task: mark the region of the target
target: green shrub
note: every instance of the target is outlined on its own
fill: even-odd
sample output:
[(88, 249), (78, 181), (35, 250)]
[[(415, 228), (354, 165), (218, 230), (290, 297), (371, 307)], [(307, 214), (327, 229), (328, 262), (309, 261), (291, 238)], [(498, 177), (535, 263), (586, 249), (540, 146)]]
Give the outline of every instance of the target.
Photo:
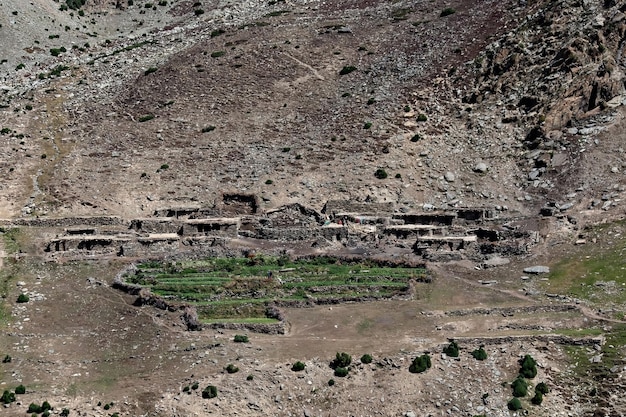
[(516, 397), (524, 397), (527, 395), (528, 389), (528, 385), (526, 381), (521, 377), (518, 377), (511, 385), (511, 386), (513, 390), (513, 396)]
[(252, 381), (254, 378), (255, 377), (251, 374), (247, 376), (246, 379), (248, 381)]
[(297, 361), (292, 365), (291, 370), (295, 372), (303, 371), (304, 370), (306, 365), (302, 362), (301, 361)]
[(416, 120), (419, 122), (423, 122), (427, 121), (427, 116), (424, 114), (419, 114)]
[(188, 393), (190, 393), (190, 386), (185, 386), (182, 391)]
[(458, 357), (459, 355), (459, 350), (458, 345), (455, 341), (452, 341), (443, 349), (443, 353), (450, 357)]
[(344, 352), (340, 352), (342, 353), (337, 352), (336, 355), (335, 359), (331, 362), (330, 367), (334, 369), (339, 368), (344, 368), (348, 367), (351, 363), (351, 356)]
[(522, 409), (522, 405), (519, 399), (517, 398), (512, 398), (507, 404), (507, 408), (512, 411), (516, 411)]
[(2, 363), (10, 363), (12, 361), (12, 357), (11, 356), (7, 354), (4, 358), (3, 357)]
[(212, 52), (210, 56), (213, 58), (222, 57), (224, 54), (225, 56), (225, 51), (214, 51), (216, 52)]
[(155, 116), (152, 114), (147, 114), (138, 118), (139, 123), (140, 122), (145, 122), (154, 119)]
[(335, 381), (334, 379), (330, 379), (328, 382), (328, 386), (333, 386), (335, 385)]
[(198, 382), (194, 382), (191, 387), (192, 390), (196, 390), (200, 387), (199, 386)]
[(334, 375), (337, 377), (345, 377), (348, 375), (349, 371), (349, 369), (344, 367), (337, 367), (334, 371)]
[(27, 412), (30, 413), (40, 413), (43, 411), (41, 406), (35, 403), (31, 403), (28, 408)]
[(203, 133), (207, 133), (212, 131), (216, 129), (216, 126), (210, 125), (203, 128), (202, 128), (201, 132)]
[(249, 341), (249, 339), (247, 335), (235, 335), (233, 341), (237, 343), (248, 343)]
[(194, 13), (196, 16), (200, 16), (200, 15), (204, 14), (204, 10), (200, 9), (196, 9), (195, 8)]
[(17, 299), (17, 303), (27, 303), (29, 300), (29, 296), (23, 293), (19, 295)]
[(219, 36), (225, 33), (226, 32), (222, 29), (216, 29), (211, 32), (210, 35), (212, 38), (218, 36)]
[(144, 70), (144, 75), (148, 75), (157, 71), (159, 70), (155, 67), (152, 67), (148, 68), (145, 72)]
[(51, 413), (49, 412), (51, 411), (47, 410), (45, 411), (40, 415), (43, 417), (49, 417)]
[(363, 364), (369, 364), (371, 363), (373, 359), (371, 355), (369, 354), (364, 354), (360, 359)]
[(19, 64), (15, 67), (15, 68), (16, 71), (20, 70), (24, 68), (25, 68), (25, 64), (21, 63)]
[(476, 360), (480, 360), (481, 361), (487, 359), (487, 354), (483, 346), (480, 346), (479, 349), (472, 351), (471, 354)]
[(446, 8), (442, 10), (440, 14), (440, 17), (443, 17), (451, 15), (455, 13), (456, 11), (455, 9), (451, 8)]
[(236, 366), (232, 364), (228, 364), (226, 368), (227, 373), (231, 374), (235, 373), (239, 371), (239, 368)]
[(519, 373), (524, 377), (530, 379), (534, 378), (537, 374), (536, 361), (528, 354), (523, 357), (520, 362), (521, 368)]
[(357, 68), (353, 66), (345, 66), (340, 70), (339, 74), (342, 75), (346, 75), (356, 70)]
[(15, 394), (24, 394), (26, 393), (26, 389), (24, 385), (18, 385), (15, 389)]
[(384, 169), (380, 168), (378, 169), (377, 169), (374, 175), (376, 178), (380, 179), (384, 179), (388, 177), (388, 175), (386, 171)]
[(372, 127), (372, 123), (370, 122), (366, 122), (365, 124), (364, 122), (363, 129), (367, 130), (371, 128)]
[(208, 385), (202, 392), (202, 398), (207, 399), (209, 399), (217, 397), (217, 395), (218, 391), (216, 387), (212, 385)]
[(425, 354), (415, 358), (409, 368), (410, 373), (421, 373), (425, 371), (431, 367), (431, 357), (427, 354)]
[(70, 414), (70, 410), (66, 408), (64, 408), (59, 415), (62, 417), (68, 417)]
[(549, 389), (546, 383), (545, 382), (541, 382), (535, 386), (535, 392), (539, 392), (544, 395), (549, 393)]
[(536, 391), (534, 396), (531, 400), (531, 403), (534, 405), (541, 405), (543, 400), (543, 396), (541, 392), (537, 391)]
[(9, 404), (16, 401), (15, 393), (8, 391), (10, 390), (5, 390), (0, 398), (0, 402), (2, 402), (4, 404)]
[(167, 164), (162, 164), (159, 169), (160, 170), (162, 171), (165, 170), (169, 169), (169, 165)]
[(266, 186), (267, 185), (269, 185), (273, 184), (273, 180), (269, 179), (265, 181)]
[(374, 98), (370, 98), (369, 100), (368, 98), (367, 105), (371, 105), (375, 103), (376, 102)]

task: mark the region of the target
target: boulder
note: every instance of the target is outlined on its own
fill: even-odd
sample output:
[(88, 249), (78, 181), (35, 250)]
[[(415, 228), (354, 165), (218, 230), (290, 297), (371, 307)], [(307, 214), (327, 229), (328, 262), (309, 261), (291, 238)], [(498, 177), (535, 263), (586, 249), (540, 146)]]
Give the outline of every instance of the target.
[(551, 272), (549, 268), (550, 267), (537, 265), (538, 266), (535, 266), (524, 268), (523, 272), (529, 274), (543, 274)]

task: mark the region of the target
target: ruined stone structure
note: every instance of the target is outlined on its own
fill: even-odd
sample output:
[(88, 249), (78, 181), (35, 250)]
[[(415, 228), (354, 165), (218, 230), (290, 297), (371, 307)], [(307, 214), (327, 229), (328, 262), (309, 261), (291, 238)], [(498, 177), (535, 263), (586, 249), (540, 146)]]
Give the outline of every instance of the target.
[(56, 234), (45, 242), (44, 251), (52, 256), (106, 256), (151, 257), (220, 246), (226, 248), (237, 240), (276, 242), (308, 242), (311, 246), (357, 248), (361, 247), (368, 252), (396, 247), (408, 250), (425, 260), (438, 261), (469, 259), (479, 262), (494, 256), (518, 255), (526, 253), (539, 239), (537, 231), (523, 229), (514, 222), (521, 219), (513, 217), (501, 218), (502, 212), (487, 208), (461, 208), (442, 211), (428, 211), (405, 213), (394, 212), (391, 204), (338, 201), (328, 201), (322, 212), (297, 204), (291, 204), (260, 213), (257, 197), (247, 195), (225, 195), (223, 200), (211, 208), (189, 207), (166, 208), (157, 211), (150, 217), (133, 219), (126, 223), (116, 217), (104, 217), (65, 219), (19, 219), (12, 222), (15, 226), (26, 225), (54, 229)]

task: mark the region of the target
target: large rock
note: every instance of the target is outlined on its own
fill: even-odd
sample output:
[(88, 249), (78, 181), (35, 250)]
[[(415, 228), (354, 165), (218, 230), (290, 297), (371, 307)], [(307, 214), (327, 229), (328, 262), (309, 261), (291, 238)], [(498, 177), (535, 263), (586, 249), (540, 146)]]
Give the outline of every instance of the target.
[(549, 268), (550, 267), (537, 265), (538, 266), (535, 266), (524, 268), (523, 272), (525, 273), (532, 274), (543, 274), (551, 272)]

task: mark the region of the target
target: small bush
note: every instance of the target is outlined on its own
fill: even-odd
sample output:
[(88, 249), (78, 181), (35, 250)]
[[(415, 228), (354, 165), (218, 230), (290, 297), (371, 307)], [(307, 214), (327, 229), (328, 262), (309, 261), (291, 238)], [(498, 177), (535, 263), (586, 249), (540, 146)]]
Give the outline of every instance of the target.
[(254, 378), (255, 377), (251, 374), (247, 376), (246, 379), (248, 381), (252, 381)]
[(41, 406), (35, 403), (31, 403), (28, 408), (27, 412), (30, 413), (40, 413), (43, 411)]
[(12, 361), (12, 357), (11, 356), (7, 354), (4, 358), (3, 357), (2, 363), (10, 363)]
[(331, 362), (330, 367), (334, 369), (339, 368), (344, 368), (348, 367), (351, 363), (351, 356), (344, 352), (340, 352), (342, 353), (337, 352), (336, 355), (335, 359)]
[(453, 14), (457, 11), (455, 9), (451, 8), (446, 8), (442, 10), (440, 14), (440, 17), (445, 17)]
[(149, 68), (145, 71), (144, 70), (144, 75), (148, 75), (153, 73), (159, 70), (155, 67), (151, 67)]
[(235, 335), (233, 341), (236, 343), (248, 343), (249, 341), (249, 339), (247, 335)]
[(487, 354), (483, 346), (480, 346), (479, 349), (472, 351), (471, 355), (477, 360), (481, 360), (480, 361), (487, 359)]
[(371, 105), (375, 103), (377, 101), (373, 98), (370, 98), (369, 100), (368, 98), (367, 105)]
[(519, 399), (517, 398), (512, 398), (507, 404), (507, 408), (512, 411), (516, 411), (522, 409), (522, 405)]
[(216, 129), (216, 126), (210, 125), (203, 128), (201, 129), (202, 133), (207, 133), (212, 131)]
[(360, 359), (363, 364), (369, 364), (371, 363), (373, 359), (371, 355), (369, 354), (364, 354)]
[(200, 387), (199, 386), (198, 382), (194, 382), (191, 387), (192, 390), (196, 390)]
[(377, 169), (374, 175), (376, 178), (380, 179), (384, 179), (388, 177), (388, 175), (386, 171), (384, 169), (380, 168), (378, 169)]
[(190, 386), (185, 386), (182, 391), (186, 393), (190, 393)]
[(370, 122), (366, 122), (365, 124), (364, 122), (363, 129), (367, 130), (371, 128), (372, 127), (372, 123)]
[(407, 113), (411, 111), (411, 107), (407, 105), (404, 107), (404, 111), (407, 112)]
[(213, 30), (210, 34), (211, 38), (219, 36), (225, 33), (226, 32), (222, 29), (215, 29), (217, 30)]
[(348, 374), (350, 369), (342, 367), (339, 367), (334, 370), (334, 375), (337, 377), (346, 377)]
[(15, 388), (15, 394), (24, 394), (26, 393), (26, 389), (24, 385), (20, 385)]
[(273, 180), (269, 179), (265, 181), (266, 186), (267, 185), (269, 185), (273, 184)]
[(218, 393), (217, 389), (215, 386), (209, 385), (202, 392), (202, 398), (207, 399), (209, 399), (217, 397), (217, 393)]
[(519, 377), (511, 384), (511, 386), (513, 390), (513, 396), (516, 397), (524, 397), (527, 395), (528, 389), (528, 384), (523, 378)]
[(451, 341), (451, 343), (444, 348), (443, 351), (447, 356), (452, 357), (458, 357), (459, 355), (459, 350), (458, 345), (455, 341)]
[(534, 405), (541, 405), (543, 400), (543, 396), (541, 392), (537, 391), (536, 391), (534, 396), (531, 400), (531, 403)]
[(222, 57), (224, 54), (225, 56), (225, 51), (214, 51), (216, 52), (212, 52), (210, 56), (213, 58)]
[(167, 164), (162, 164), (159, 169), (162, 171), (165, 170), (169, 169), (169, 165)]
[(333, 386), (335, 385), (335, 381), (334, 379), (330, 379), (328, 382), (328, 386)]
[(30, 300), (29, 299), (28, 295), (22, 293), (22, 294), (19, 295), (17, 299), (17, 303), (26, 303)]
[(224, 369), (228, 372), (227, 373), (231, 374), (235, 373), (239, 371), (239, 368), (236, 366), (232, 364), (228, 364), (226, 368)]
[(421, 373), (432, 367), (430, 355), (425, 354), (415, 358), (409, 368), (410, 373)]
[(70, 414), (70, 410), (66, 408), (64, 408), (59, 415), (62, 417), (68, 417)]
[(295, 372), (303, 371), (304, 370), (306, 366), (303, 362), (299, 361), (297, 361), (292, 365), (291, 370)]
[(423, 122), (427, 121), (427, 116), (424, 114), (419, 114), (416, 120), (419, 122)]
[(549, 393), (549, 389), (546, 383), (544, 382), (540, 382), (542, 383), (537, 384), (535, 388), (535, 392), (539, 392), (544, 395)]
[(145, 122), (154, 119), (155, 116), (152, 114), (148, 114), (140, 117), (138, 119), (139, 122)]
[(356, 70), (357, 68), (353, 66), (345, 66), (340, 70), (339, 74), (342, 75), (346, 75)]
[(196, 16), (200, 16), (200, 15), (204, 14), (204, 10), (200, 9), (196, 9), (195, 8), (194, 13)]

